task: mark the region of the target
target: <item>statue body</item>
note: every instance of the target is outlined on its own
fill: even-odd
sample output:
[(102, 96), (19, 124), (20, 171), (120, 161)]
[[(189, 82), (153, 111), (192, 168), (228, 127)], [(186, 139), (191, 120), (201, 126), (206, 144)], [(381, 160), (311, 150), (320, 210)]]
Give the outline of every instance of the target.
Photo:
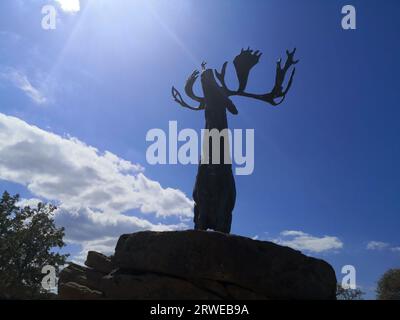
[[(224, 141), (224, 137), (216, 137), (219, 141), (220, 150), (219, 148), (220, 158), (219, 163), (213, 163), (212, 159), (213, 153), (213, 145), (217, 142), (205, 134), (202, 140), (209, 139), (209, 150), (203, 150), (202, 160), (199, 165), (193, 192), (193, 198), (195, 202), (194, 211), (194, 228), (200, 230), (212, 229), (218, 231), (226, 233), (230, 232), (232, 217), (232, 212), (234, 208), (236, 197), (236, 191), (234, 178), (231, 163), (225, 163), (225, 159), (229, 156), (224, 151), (226, 142), (229, 150), (229, 141)], [(219, 86), (214, 76), (213, 70), (207, 69), (201, 73), (201, 82), (204, 95), (205, 106), (204, 110), (205, 116), (205, 128), (209, 132), (215, 128), (219, 133), (228, 128), (227, 114), (226, 110), (233, 104), (224, 92), (223, 88)]]
[[(248, 49), (243, 51), (233, 60), (239, 82), (239, 88), (235, 91), (228, 89), (225, 82), (225, 75), (227, 62), (225, 62), (220, 72), (204, 68), (206, 63), (202, 62), (201, 85), (204, 97), (197, 96), (193, 91), (193, 86), (199, 74), (196, 69), (186, 82), (185, 91), (188, 96), (199, 103), (199, 107), (192, 107), (183, 100), (181, 94), (173, 86), (172, 93), (175, 101), (183, 107), (193, 110), (205, 110), (205, 128), (209, 132), (213, 130), (219, 133), (223, 133), (228, 129), (227, 110), (235, 115), (239, 112), (229, 97), (235, 95), (257, 99), (275, 106), (282, 103), (292, 83), (295, 68), (292, 72), (285, 90), (282, 89), (286, 73), (290, 67), (298, 62), (293, 60), (295, 49), (291, 52), (287, 51), (287, 59), (285, 64), (282, 68), (280, 59), (277, 64), (275, 84), (271, 92), (264, 94), (254, 94), (245, 92), (249, 73), (252, 67), (257, 64), (261, 53)], [(200, 230), (211, 229), (229, 234), (231, 228), (232, 216), (236, 198), (236, 190), (229, 150), (228, 135), (220, 134), (217, 138), (205, 134), (203, 141), (203, 150), (201, 162), (199, 165), (193, 192), (193, 198), (195, 202), (194, 211), (194, 228)], [(219, 161), (215, 162), (212, 154), (219, 151)], [(276, 102), (276, 98), (281, 100)]]

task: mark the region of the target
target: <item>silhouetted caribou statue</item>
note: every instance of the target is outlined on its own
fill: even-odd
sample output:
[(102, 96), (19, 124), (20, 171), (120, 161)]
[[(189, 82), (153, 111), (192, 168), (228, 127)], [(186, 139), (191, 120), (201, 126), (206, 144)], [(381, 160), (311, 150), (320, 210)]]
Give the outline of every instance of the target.
[[(227, 86), (225, 80), (226, 67), (228, 62), (224, 63), (220, 72), (211, 70), (206, 68), (206, 63), (202, 62), (201, 83), (204, 97), (197, 96), (192, 89), (200, 73), (196, 69), (188, 79), (185, 86), (185, 91), (188, 96), (200, 104), (196, 107), (192, 107), (185, 102), (178, 90), (172, 87), (173, 99), (183, 107), (196, 111), (205, 110), (205, 129), (215, 129), (221, 132), (228, 127), (226, 110), (236, 115), (238, 111), (229, 97), (234, 96), (240, 96), (252, 98), (263, 101), (275, 106), (282, 103), (291, 86), (295, 72), (295, 67), (292, 71), (285, 90), (283, 86), (287, 71), (299, 61), (294, 60), (295, 49), (291, 52), (287, 51), (287, 60), (282, 68), (280, 58), (277, 63), (276, 68), (275, 84), (272, 91), (264, 94), (253, 94), (245, 91), (250, 71), (258, 62), (261, 54), (258, 50), (254, 52), (248, 48), (235, 57), (233, 62), (239, 83), (237, 91), (230, 90)], [(208, 147), (203, 146), (203, 153), (201, 162), (199, 166), (193, 193), (195, 203), (194, 212), (194, 229), (203, 230), (212, 229), (226, 233), (230, 233), (232, 217), (232, 212), (235, 204), (236, 194), (235, 182), (232, 171), (232, 167), (229, 155), (223, 150), (229, 150), (227, 135), (221, 134), (217, 140), (212, 139), (210, 135), (204, 137), (204, 144), (207, 143)], [(213, 162), (213, 153), (218, 152), (219, 147), (220, 157), (218, 163)]]

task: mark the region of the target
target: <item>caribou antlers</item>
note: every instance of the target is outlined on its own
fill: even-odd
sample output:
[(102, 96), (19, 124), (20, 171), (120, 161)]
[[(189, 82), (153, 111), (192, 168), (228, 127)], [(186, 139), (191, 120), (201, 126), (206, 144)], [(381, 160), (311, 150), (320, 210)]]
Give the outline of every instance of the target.
[[(292, 84), (295, 71), (294, 67), (292, 71), (286, 87), (285, 89), (283, 88), (286, 75), (292, 65), (293, 67), (300, 60), (294, 60), (295, 48), (290, 52), (286, 50), (287, 57), (283, 68), (281, 65), (281, 58), (277, 62), (276, 69), (275, 84), (271, 92), (263, 94), (256, 94), (245, 92), (249, 75), (252, 68), (258, 63), (262, 53), (259, 51), (254, 51), (249, 48), (245, 50), (242, 49), (240, 54), (236, 56), (233, 62), (239, 83), (238, 90), (233, 91), (228, 88), (225, 81), (226, 68), (228, 62), (225, 62), (222, 67), (220, 73), (215, 69), (215, 74), (227, 96), (243, 96), (263, 101), (275, 106), (276, 106), (282, 103)], [(200, 103), (198, 107), (192, 107), (185, 102), (178, 90), (174, 87), (172, 87), (172, 94), (175, 101), (183, 107), (193, 110), (203, 110), (205, 107), (205, 102), (204, 98), (199, 97), (193, 93), (193, 86), (199, 75), (199, 71), (195, 70), (187, 80), (185, 87), (185, 93), (192, 99)], [(204, 61), (201, 66), (204, 71), (206, 63)], [(279, 102), (275, 100), (280, 99)]]
[(236, 56), (233, 62), (235, 67), (236, 72), (239, 82), (239, 87), (237, 92), (242, 92), (246, 87), (249, 74), (251, 69), (258, 63), (259, 59), (262, 54), (258, 50), (254, 52), (249, 48), (246, 50), (242, 49), (240, 55)]
[(172, 87), (172, 95), (175, 101), (181, 105), (183, 107), (188, 108), (195, 111), (202, 110), (206, 107), (205, 106), (204, 98), (201, 98), (195, 95), (193, 91), (193, 86), (198, 77), (200, 71), (196, 70), (189, 76), (189, 77), (186, 82), (185, 89), (185, 93), (192, 99), (200, 103), (201, 104), (197, 107), (193, 107), (187, 104), (183, 99), (181, 95), (178, 90), (174, 87)]
[[(258, 50), (254, 52), (249, 48), (246, 50), (242, 50), (240, 54), (234, 58), (234, 64), (239, 83), (239, 87), (237, 91), (233, 91), (228, 89), (225, 82), (225, 75), (227, 62), (225, 62), (220, 72), (216, 71), (216, 75), (228, 95), (231, 96), (237, 95), (261, 100), (275, 106), (281, 104), (283, 101), (292, 84), (293, 79), (295, 72), (295, 67), (290, 76), (286, 89), (283, 91), (283, 85), (287, 72), (291, 66), (297, 64), (299, 60), (294, 60), (294, 55), (296, 51), (296, 47), (292, 52), (286, 51), (287, 57), (285, 64), (282, 69), (281, 64), (281, 59), (278, 60), (276, 70), (275, 84), (271, 92), (264, 94), (254, 94), (245, 92), (249, 73), (252, 68), (258, 63), (259, 59), (262, 54)], [(281, 99), (278, 103), (274, 100), (281, 98)]]

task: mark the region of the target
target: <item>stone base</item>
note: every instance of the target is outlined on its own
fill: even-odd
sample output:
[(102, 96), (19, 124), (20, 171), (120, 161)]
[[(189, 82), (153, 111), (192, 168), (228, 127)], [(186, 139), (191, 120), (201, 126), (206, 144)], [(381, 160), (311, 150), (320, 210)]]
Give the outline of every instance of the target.
[(187, 300), (200, 299), (220, 300), (225, 299), (295, 299), (299, 300), (312, 299), (335, 299), (336, 287), (336, 278), (333, 268), (325, 261), (306, 256), (298, 251), (269, 242), (254, 240), (244, 237), (216, 232), (187, 230), (183, 231), (159, 232), (146, 231), (122, 235), (117, 244), (114, 256), (110, 258), (94, 251), (89, 252), (85, 267), (71, 264), (61, 272), (59, 282), (59, 298), (64, 299), (181, 299)]

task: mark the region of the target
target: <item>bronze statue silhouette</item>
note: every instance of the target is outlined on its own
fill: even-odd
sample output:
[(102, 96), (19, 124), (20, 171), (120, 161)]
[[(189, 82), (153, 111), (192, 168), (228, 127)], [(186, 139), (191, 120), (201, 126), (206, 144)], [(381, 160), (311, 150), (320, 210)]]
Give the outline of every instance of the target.
[[(294, 61), (295, 48), (292, 52), (286, 51), (287, 57), (285, 64), (281, 67), (281, 59), (277, 61), (275, 83), (272, 91), (264, 94), (253, 94), (245, 91), (250, 71), (258, 62), (262, 53), (248, 48), (235, 57), (233, 62), (240, 87), (235, 92), (227, 87), (225, 80), (226, 69), (228, 62), (224, 63), (220, 72), (206, 68), (206, 63), (202, 62), (201, 84), (204, 97), (197, 96), (193, 91), (193, 87), (200, 73), (196, 69), (186, 81), (185, 91), (188, 96), (200, 104), (196, 107), (192, 107), (185, 102), (178, 90), (172, 87), (173, 99), (183, 107), (196, 111), (205, 110), (205, 129), (215, 129), (221, 132), (228, 127), (226, 110), (236, 115), (238, 111), (229, 97), (234, 96), (240, 96), (252, 98), (263, 101), (275, 106), (282, 103), (291, 86), (295, 72), (295, 67), (292, 71), (285, 90), (283, 86), (287, 71), (299, 61)], [(203, 146), (203, 155), (199, 166), (193, 193), (193, 198), (195, 202), (194, 211), (194, 228), (200, 230), (211, 229), (229, 234), (231, 228), (232, 214), (235, 205), (236, 195), (235, 183), (229, 156), (224, 151), (229, 142), (226, 135), (221, 135), (218, 142), (209, 136), (204, 136), (204, 145), (207, 141), (208, 148)], [(217, 152), (219, 145), (220, 158), (218, 163), (213, 163), (213, 151)]]

